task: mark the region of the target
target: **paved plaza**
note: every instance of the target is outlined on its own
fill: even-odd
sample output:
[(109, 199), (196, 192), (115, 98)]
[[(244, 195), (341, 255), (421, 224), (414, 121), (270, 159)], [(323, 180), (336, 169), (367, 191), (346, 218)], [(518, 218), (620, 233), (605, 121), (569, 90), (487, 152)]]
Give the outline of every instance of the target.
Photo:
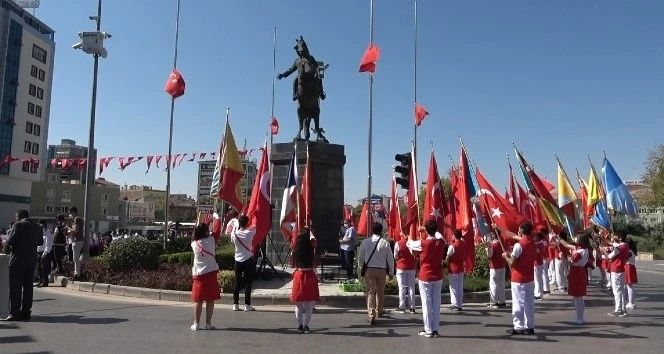
[(568, 324), (574, 313), (570, 298), (564, 294), (550, 296), (537, 303), (536, 336), (510, 337), (505, 331), (511, 327), (510, 310), (489, 310), (482, 304), (467, 304), (461, 314), (442, 308), (441, 339), (428, 339), (416, 336), (422, 324), (421, 315), (389, 314), (370, 327), (362, 310), (320, 307), (313, 317), (311, 334), (295, 334), (295, 320), (292, 306), (258, 306), (256, 312), (232, 312), (227, 305), (218, 305), (213, 321), (219, 330), (193, 332), (189, 329), (192, 319), (190, 304), (136, 299), (76, 292), (60, 287), (36, 290), (32, 322), (0, 323), (0, 353), (239, 353), (243, 352), (262, 353), (353, 353), (446, 352), (523, 353), (530, 352), (557, 353), (571, 351), (578, 352), (579, 348), (606, 353), (661, 353), (664, 346), (664, 272), (641, 271), (639, 275), (641, 282), (637, 288), (637, 308), (624, 318), (614, 318), (606, 315), (612, 308), (612, 296), (606, 291), (591, 286), (591, 294), (586, 301), (586, 325), (579, 327)]

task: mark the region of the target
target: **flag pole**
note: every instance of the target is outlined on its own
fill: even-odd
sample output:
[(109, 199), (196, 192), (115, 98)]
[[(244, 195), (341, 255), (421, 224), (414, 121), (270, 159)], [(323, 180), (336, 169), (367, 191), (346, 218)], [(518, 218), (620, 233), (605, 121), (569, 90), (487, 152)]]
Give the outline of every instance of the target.
[[(417, 45), (418, 29), (417, 12), (418, 4), (417, 0), (414, 0), (414, 104), (413, 108), (417, 103)], [(417, 124), (414, 124), (414, 138), (413, 149), (415, 155), (417, 151)]]
[[(273, 67), (272, 80), (271, 103), (271, 117), (270, 119), (274, 118), (275, 102), (275, 85), (276, 63), (276, 53), (277, 33), (277, 29), (276, 25), (273, 29)], [(272, 147), (273, 141), (273, 135), (270, 130), (270, 148)]]
[[(174, 112), (175, 106), (175, 98), (171, 96), (169, 131), (167, 168), (166, 169), (167, 173), (165, 207), (164, 237), (163, 244), (164, 249), (166, 249), (167, 238), (169, 226), (168, 227), (169, 219), (169, 204), (171, 184), (172, 145), (173, 139)], [(173, 64), (173, 68), (176, 69), (177, 67), (179, 32), (180, 4), (180, 0), (177, 0), (176, 25)]]
[[(371, 201), (372, 185), (372, 135), (373, 113), (373, 72), (370, 72), (369, 79), (369, 106), (368, 139), (368, 166), (367, 189), (367, 201), (369, 207)], [(373, 44), (373, 30), (374, 26), (373, 21), (373, 12), (374, 14), (373, 0), (370, 0), (370, 32), (369, 36), (370, 44)], [(371, 218), (367, 218), (367, 233), (371, 233)]]

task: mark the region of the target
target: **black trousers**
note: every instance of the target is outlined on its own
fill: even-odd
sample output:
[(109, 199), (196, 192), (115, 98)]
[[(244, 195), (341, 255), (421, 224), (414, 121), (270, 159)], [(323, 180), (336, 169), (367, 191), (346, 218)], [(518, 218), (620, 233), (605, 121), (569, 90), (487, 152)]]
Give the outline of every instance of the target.
[(54, 257), (54, 250), (52, 250), (47, 253), (43, 253), (41, 259), (41, 268), (42, 272), (40, 276), (41, 281), (40, 284), (47, 286), (49, 283), (49, 278), (52, 268), (52, 264)]
[(33, 301), (33, 278), (36, 266), (35, 262), (16, 262), (9, 267), (10, 299), (10, 314), (16, 317), (22, 314), (29, 315), (30, 313)]
[(253, 257), (245, 261), (241, 262), (236, 261), (234, 266), (235, 278), (235, 286), (233, 296), (233, 304), (239, 304), (239, 293), (243, 286), (245, 289), (245, 304), (250, 306), (251, 302), (251, 298), (252, 284), (255, 276), (256, 268), (256, 262)]
[(66, 246), (64, 245), (55, 245), (54, 244), (52, 254), (53, 252), (53, 260), (54, 266), (56, 270), (56, 273), (60, 274), (64, 274), (65, 272), (63, 265), (63, 259), (66, 253)]
[(42, 258), (43, 252), (37, 252), (37, 265), (36, 263), (38, 278), (38, 282), (39, 284), (43, 284), (43, 275)]

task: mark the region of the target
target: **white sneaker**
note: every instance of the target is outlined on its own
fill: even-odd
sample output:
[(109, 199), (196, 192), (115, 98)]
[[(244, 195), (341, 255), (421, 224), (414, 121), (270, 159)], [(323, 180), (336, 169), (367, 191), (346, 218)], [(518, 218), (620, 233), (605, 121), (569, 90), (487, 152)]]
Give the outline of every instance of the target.
[(238, 304), (234, 304), (232, 310), (233, 311), (239, 311), (240, 309)]
[(197, 331), (201, 329), (201, 328), (198, 323), (195, 323), (190, 327), (192, 331)]
[(249, 305), (245, 305), (244, 311), (246, 312), (255, 311), (255, 308), (253, 306)]
[(217, 328), (212, 324), (207, 324), (202, 328), (205, 330), (216, 330)]
[(631, 304), (627, 304), (626, 307), (628, 309), (633, 309), (635, 308), (635, 304), (633, 303), (629, 303)]

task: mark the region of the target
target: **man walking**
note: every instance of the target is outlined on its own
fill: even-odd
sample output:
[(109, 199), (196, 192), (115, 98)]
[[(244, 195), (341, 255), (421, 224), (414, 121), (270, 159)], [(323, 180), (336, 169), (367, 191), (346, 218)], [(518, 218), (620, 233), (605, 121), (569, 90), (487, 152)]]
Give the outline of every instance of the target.
[(384, 313), (384, 293), (387, 274), (391, 279), (394, 272), (394, 258), (389, 243), (381, 237), (383, 228), (380, 223), (374, 222), (372, 226), (372, 236), (366, 239), (361, 243), (358, 255), (358, 266), (362, 270), (361, 274), (364, 278), (366, 286), (367, 302), (367, 306), (370, 324), (374, 325), (377, 317), (382, 317)]
[(28, 220), (29, 214), (27, 210), (18, 210), (16, 214), (16, 222), (9, 232), (5, 247), (10, 249), (9, 275), (10, 289), (10, 315), (2, 320), (7, 321), (30, 321), (33, 298), (33, 278), (37, 261), (37, 247), (43, 245), (43, 238), (42, 227), (38, 224)]

